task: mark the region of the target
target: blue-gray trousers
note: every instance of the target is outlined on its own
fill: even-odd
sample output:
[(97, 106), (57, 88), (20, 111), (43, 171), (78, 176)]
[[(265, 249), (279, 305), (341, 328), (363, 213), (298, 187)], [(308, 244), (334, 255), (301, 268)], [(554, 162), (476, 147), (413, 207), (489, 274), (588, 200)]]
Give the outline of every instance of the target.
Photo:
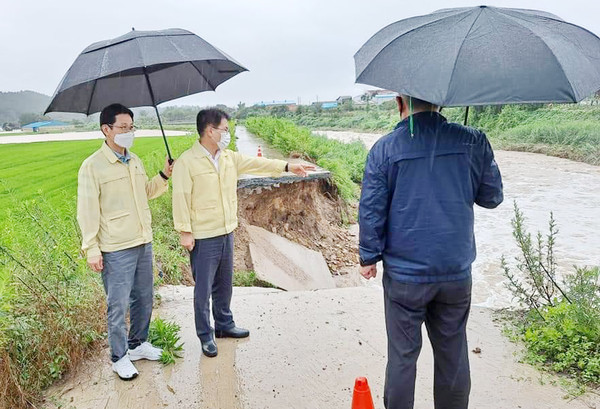
[(229, 330), (235, 326), (230, 308), (232, 293), (234, 237), (232, 233), (226, 235), (205, 239), (196, 239), (194, 247), (190, 255), (192, 272), (195, 281), (194, 296), (194, 303), (195, 323), (197, 335), (203, 343), (213, 338), (213, 329), (210, 324), (210, 298), (212, 294), (212, 310), (216, 330)]
[(471, 301), (471, 277), (465, 280), (434, 283), (405, 283), (394, 280), (384, 273), (383, 281), (384, 289), (385, 314), (388, 342), (388, 359), (384, 392), (384, 404), (387, 409), (413, 409), (416, 372), (416, 364), (422, 345), (421, 326), (425, 323), (434, 353), (434, 409), (467, 409), (471, 384), (466, 333), (466, 327)]
[[(104, 266), (102, 273), (102, 278), (107, 298), (107, 313), (108, 339), (110, 347), (112, 361), (116, 362), (127, 353), (128, 348), (132, 349), (145, 342), (148, 336), (149, 326), (152, 313), (153, 295), (152, 242), (127, 249), (102, 253)], [(130, 313), (130, 324), (129, 335), (127, 335), (126, 316), (128, 309)]]

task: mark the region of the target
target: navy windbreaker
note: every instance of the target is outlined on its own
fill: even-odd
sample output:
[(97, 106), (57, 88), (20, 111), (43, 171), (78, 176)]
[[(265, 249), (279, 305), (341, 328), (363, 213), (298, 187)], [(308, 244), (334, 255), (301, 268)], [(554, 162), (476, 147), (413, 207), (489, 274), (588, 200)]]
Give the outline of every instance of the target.
[(362, 265), (371, 265), (383, 259), (385, 274), (398, 281), (425, 283), (458, 280), (468, 278), (471, 272), (471, 265), (476, 256), (473, 203), (488, 208), (496, 208), (503, 200), (502, 180), (492, 149), (484, 133), (471, 128), (448, 122), (437, 112), (414, 113), (414, 138), (410, 135), (408, 119), (401, 121), (393, 132), (381, 138), (368, 154), (359, 208), (360, 242), (359, 252)]

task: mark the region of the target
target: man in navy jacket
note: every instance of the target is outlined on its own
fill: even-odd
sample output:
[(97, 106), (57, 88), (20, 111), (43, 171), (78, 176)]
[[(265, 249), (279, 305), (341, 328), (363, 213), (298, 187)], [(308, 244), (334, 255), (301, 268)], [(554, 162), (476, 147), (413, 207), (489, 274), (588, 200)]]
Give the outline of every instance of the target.
[[(473, 204), (492, 209), (503, 201), (502, 180), (492, 149), (484, 133), (471, 128), (448, 122), (439, 112), (439, 107), (409, 96), (398, 96), (397, 101), (402, 120), (391, 133), (381, 138), (372, 148), (367, 159), (359, 210), (361, 274), (368, 279), (377, 275), (376, 262), (383, 261), (384, 273), (383, 277), (388, 350), (384, 403), (387, 409), (413, 409), (417, 357), (421, 348), (421, 327), (424, 321), (435, 354), (434, 396), (436, 409), (467, 409), (470, 389), (470, 376), (466, 335), (466, 326), (471, 300), (471, 265), (476, 256)], [(409, 107), (411, 103), (414, 111), (411, 125)]]

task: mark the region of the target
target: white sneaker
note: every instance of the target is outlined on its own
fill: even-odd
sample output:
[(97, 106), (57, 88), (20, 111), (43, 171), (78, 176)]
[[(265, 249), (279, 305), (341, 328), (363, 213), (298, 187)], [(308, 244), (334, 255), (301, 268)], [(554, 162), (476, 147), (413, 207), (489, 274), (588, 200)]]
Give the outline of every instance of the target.
[(124, 380), (131, 380), (138, 376), (138, 371), (132, 363), (128, 355), (127, 354), (116, 362), (113, 363), (112, 366), (113, 371), (117, 373), (120, 378)]
[(155, 361), (160, 359), (162, 353), (162, 349), (154, 347), (148, 342), (144, 342), (134, 349), (129, 349), (128, 353), (130, 361), (137, 361), (135, 360), (145, 359)]

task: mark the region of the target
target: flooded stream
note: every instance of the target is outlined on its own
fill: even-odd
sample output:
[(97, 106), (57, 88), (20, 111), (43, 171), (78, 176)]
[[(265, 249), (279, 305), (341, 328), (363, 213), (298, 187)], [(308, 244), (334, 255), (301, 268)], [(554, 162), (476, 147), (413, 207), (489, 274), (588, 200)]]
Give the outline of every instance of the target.
[[(510, 295), (504, 286), (504, 279), (500, 266), (500, 259), (503, 254), (514, 267), (514, 257), (518, 256), (518, 249), (512, 236), (513, 201), (517, 203), (526, 218), (526, 226), (534, 237), (538, 230), (547, 235), (550, 212), (553, 212), (559, 231), (555, 250), (560, 274), (574, 272), (574, 266), (600, 266), (600, 171), (599, 167), (569, 160), (532, 153), (505, 151), (495, 151), (496, 158), (503, 177), (505, 200), (497, 209), (491, 210), (475, 207), (475, 231), (478, 255), (473, 267), (473, 304), (491, 307), (505, 307), (512, 303)], [(378, 134), (366, 134), (349, 132), (323, 131), (326, 136), (347, 142), (358, 139), (363, 141), (369, 149), (378, 138)]]

